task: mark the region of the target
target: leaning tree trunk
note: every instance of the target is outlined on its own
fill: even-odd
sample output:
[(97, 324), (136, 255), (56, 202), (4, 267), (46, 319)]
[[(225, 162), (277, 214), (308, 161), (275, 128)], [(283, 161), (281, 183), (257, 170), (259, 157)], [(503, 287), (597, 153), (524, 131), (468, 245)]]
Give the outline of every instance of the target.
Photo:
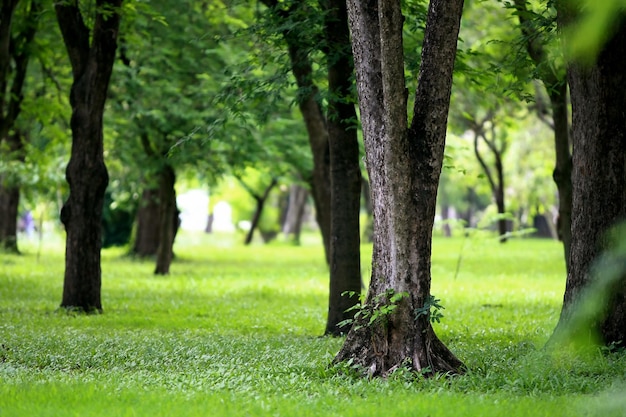
[(357, 117), (351, 91), (353, 86), (352, 76), (354, 68), (352, 60), (346, 4), (345, 0), (330, 0), (327, 4), (325, 30), (329, 49), (327, 53), (329, 63), (328, 68), (329, 92), (328, 119), (328, 128), (330, 149), (331, 201), (330, 277), (328, 313), (325, 334), (330, 335), (339, 335), (347, 330), (339, 327), (339, 323), (354, 316), (354, 311), (347, 311), (358, 302), (361, 289), (359, 216), (360, 212), (361, 177), (359, 161), (359, 151), (356, 122)]
[[(564, 329), (579, 306), (583, 290), (593, 285), (597, 277), (589, 269), (601, 253), (608, 248), (607, 232), (626, 218), (626, 118), (624, 111), (626, 104), (626, 63), (623, 59), (623, 54), (626, 50), (626, 18), (622, 16), (614, 33), (600, 52), (595, 63), (590, 66), (576, 62), (570, 63), (568, 71), (572, 108), (573, 171), (572, 176), (573, 193), (572, 208), (572, 236), (569, 271), (567, 279), (562, 312), (555, 334)], [(613, 299), (607, 301), (607, 316), (594, 323), (589, 331), (599, 331), (605, 344), (624, 343), (626, 339), (626, 274), (622, 274), (622, 279), (612, 291)], [(562, 7), (560, 11), (560, 23), (569, 23), (571, 11)]]
[(103, 112), (115, 55), (120, 17), (118, 13), (122, 0), (98, 0), (91, 33), (84, 21), (77, 1), (55, 3), (55, 11), (72, 66), (73, 82), (70, 95), (72, 140), (71, 156), (66, 171), (70, 194), (61, 211), (61, 219), (67, 232), (64, 287), (61, 307), (74, 308), (84, 311), (101, 311), (101, 258), (102, 232), (101, 227), (104, 196), (108, 181), (108, 175), (103, 156)]
[(402, 365), (427, 375), (442, 372), (460, 372), (462, 364), (436, 336), (430, 322), (431, 244), (436, 205), (437, 188), (442, 166), (453, 68), (463, 0), (431, 0), (429, 8), (412, 124), (407, 129), (402, 38), (403, 19), (399, 1), (349, 0), (348, 4), (368, 170), (371, 183), (374, 212), (374, 246), (370, 287), (361, 316), (356, 320), (334, 361), (349, 361), (361, 366), (371, 375), (386, 375)]

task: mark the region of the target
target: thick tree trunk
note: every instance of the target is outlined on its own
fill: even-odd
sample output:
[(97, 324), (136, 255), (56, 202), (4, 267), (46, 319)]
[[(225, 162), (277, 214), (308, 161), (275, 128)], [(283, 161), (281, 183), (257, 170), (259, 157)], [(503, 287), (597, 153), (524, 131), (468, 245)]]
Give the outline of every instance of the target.
[(148, 257), (156, 255), (159, 243), (159, 205), (158, 200), (159, 196), (159, 192), (158, 188), (147, 188), (143, 191), (137, 214), (135, 237), (131, 254), (141, 257)]
[(169, 274), (170, 265), (173, 258), (173, 247), (176, 231), (178, 227), (178, 212), (176, 204), (175, 179), (176, 181), (175, 173), (172, 167), (166, 164), (159, 173), (159, 221), (158, 233), (159, 237), (156, 255), (156, 265), (154, 273), (158, 275), (165, 275)]
[(357, 319), (334, 361), (351, 360), (372, 375), (386, 375), (399, 367), (404, 366), (427, 375), (440, 372), (460, 372), (462, 364), (435, 335), (430, 322), (431, 245), (438, 184), (442, 165), (454, 59), (463, 4), (463, 0), (434, 0), (430, 2), (412, 125), (407, 129), (402, 40), (403, 19), (399, 1), (349, 0), (348, 4), (368, 170), (371, 183), (375, 223), (374, 245), (371, 282), (363, 314)]
[[(356, 121), (357, 117), (351, 91), (353, 87), (352, 75), (354, 69), (352, 60), (346, 4), (345, 0), (331, 0), (326, 4), (325, 27), (329, 59), (328, 71), (329, 89), (328, 124), (331, 168), (331, 222), (329, 303), (325, 335), (339, 335), (347, 330), (338, 326), (339, 323), (354, 316), (354, 311), (346, 311), (356, 304), (361, 290), (359, 214), (360, 210), (361, 179)], [(348, 293), (354, 294), (351, 298)]]
[[(61, 218), (67, 234), (64, 287), (61, 306), (89, 312), (102, 310), (101, 297), (101, 277), (100, 256), (102, 241), (101, 225), (104, 196), (108, 181), (108, 175), (103, 156), (103, 128), (102, 123), (105, 101), (115, 55), (119, 22), (118, 9), (121, 5), (121, 0), (99, 0), (91, 34), (84, 22), (76, 1), (55, 3), (55, 11), (72, 66), (73, 82), (70, 97), (72, 108), (71, 124), (72, 134), (72, 150), (66, 173), (70, 194), (61, 211)], [(106, 15), (98, 11), (106, 9)]]
[[(603, 48), (595, 64), (588, 66), (576, 62), (569, 64), (568, 73), (572, 105), (573, 170), (572, 175), (572, 237), (570, 257), (570, 266), (567, 278), (563, 307), (556, 333), (564, 329), (580, 304), (581, 294), (599, 278), (591, 272), (591, 267), (601, 253), (608, 249), (607, 232), (626, 217), (626, 116), (623, 110), (626, 106), (626, 62), (622, 59), (626, 50), (626, 19), (622, 17), (616, 31)], [(606, 300), (608, 316), (599, 320), (605, 323), (592, 322), (592, 329), (586, 330), (600, 332), (605, 343), (623, 343), (626, 339), (626, 274), (622, 274), (622, 278), (613, 289), (613, 300)], [(560, 23), (569, 22), (568, 10), (561, 8)]]

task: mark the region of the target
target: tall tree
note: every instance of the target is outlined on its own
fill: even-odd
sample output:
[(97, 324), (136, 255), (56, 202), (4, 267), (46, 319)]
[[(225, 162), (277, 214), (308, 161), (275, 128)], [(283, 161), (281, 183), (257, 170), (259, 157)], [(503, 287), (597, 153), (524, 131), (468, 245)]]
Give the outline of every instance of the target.
[[(359, 147), (357, 133), (357, 118), (353, 95), (353, 75), (354, 69), (349, 32), (346, 0), (329, 0), (324, 2), (325, 15), (326, 53), (328, 64), (328, 98), (327, 121), (330, 151), (331, 203), (329, 304), (325, 334), (338, 335), (345, 330), (339, 327), (339, 323), (352, 317), (354, 312), (349, 309), (354, 305), (361, 289), (360, 252), (360, 229), (359, 224), (361, 185), (361, 170), (359, 162)], [(355, 294), (351, 298), (348, 294)]]
[(374, 244), (371, 279), (368, 295), (335, 361), (351, 361), (361, 366), (371, 375), (385, 375), (402, 366), (427, 374), (442, 372), (459, 372), (463, 365), (435, 334), (431, 324), (430, 308), (437, 305), (430, 293), (432, 231), (436, 207), (437, 188), (442, 166), (453, 71), (463, 0), (430, 0), (412, 122), (408, 126), (402, 38), (403, 18), (399, 0), (349, 0), (348, 6), (367, 161), (374, 211)]
[[(590, 268), (601, 252), (607, 249), (608, 241), (607, 232), (620, 221), (626, 220), (626, 115), (623, 110), (626, 105), (626, 62), (622, 59), (626, 49), (626, 15), (621, 11), (615, 29), (608, 34), (607, 40), (592, 63), (579, 59), (574, 59), (568, 63), (568, 77), (572, 106), (572, 139), (573, 143), (572, 162), (572, 238), (569, 268), (561, 316), (555, 334), (567, 326), (570, 318), (578, 307), (583, 290), (592, 285), (593, 277)], [(596, 329), (585, 329), (599, 332), (605, 343), (623, 343), (626, 339), (626, 274), (612, 292), (612, 299), (607, 301), (607, 316), (598, 322), (591, 323)], [(580, 2), (561, 0), (557, 2), (559, 27), (563, 33), (581, 15)]]
[[(22, 103), (24, 97), (23, 92), (29, 60), (32, 54), (31, 44), (37, 31), (38, 21), (41, 9), (39, 2), (35, 0), (24, 2), (23, 10), (19, 10), (18, 6), (19, 0), (3, 0), (0, 10), (0, 153), (12, 160), (24, 161), (24, 135), (14, 128), (16, 121), (21, 111)], [(17, 222), (20, 194), (19, 181), (14, 176), (7, 172), (0, 172), (0, 248), (14, 252), (18, 252), (17, 238)], [(16, 21), (17, 14), (21, 17), (20, 21)]]
[(296, 25), (288, 23), (291, 13), (298, 11), (298, 6), (308, 7), (305, 2), (295, 2), (286, 8), (284, 4), (275, 0), (261, 0), (280, 23), (282, 34), (287, 45), (292, 71), (299, 90), (297, 101), (306, 126), (311, 150), (313, 157), (313, 168), (309, 183), (311, 188), (314, 202), (316, 219), (321, 231), (327, 263), (330, 262), (331, 193), (330, 174), (330, 154), (328, 134), (323, 110), (321, 105), (319, 87), (315, 84), (313, 63), (310, 57), (310, 47), (302, 41), (311, 38), (298, 29), (304, 24)]
[(103, 113), (116, 52), (122, 0), (96, 0), (92, 28), (88, 27), (78, 0), (55, 2), (55, 12), (72, 67), (73, 82), (70, 94), (72, 141), (71, 157), (66, 170), (66, 178), (70, 188), (70, 194), (61, 211), (61, 220), (67, 230), (64, 286), (61, 307), (74, 308), (89, 312), (102, 310), (101, 295), (101, 256), (102, 234), (101, 225), (104, 194), (109, 180), (103, 153)]
[[(564, 70), (558, 67), (550, 57), (545, 45), (551, 40), (546, 38), (546, 31), (540, 26), (545, 20), (532, 11), (527, 0), (514, 0), (513, 6), (518, 17), (522, 34), (527, 52), (535, 67), (535, 76), (541, 81), (549, 97), (552, 120), (550, 125), (554, 133), (555, 163), (553, 174), (553, 179), (557, 187), (559, 200), (557, 230), (559, 236), (563, 243), (564, 255), (566, 266), (569, 270), (569, 260), (571, 243), (572, 195), (572, 186), (571, 177), (572, 167), (569, 132), (569, 115), (566, 78)], [(544, 106), (536, 106), (540, 117), (545, 110)], [(542, 103), (538, 97), (535, 102)]]

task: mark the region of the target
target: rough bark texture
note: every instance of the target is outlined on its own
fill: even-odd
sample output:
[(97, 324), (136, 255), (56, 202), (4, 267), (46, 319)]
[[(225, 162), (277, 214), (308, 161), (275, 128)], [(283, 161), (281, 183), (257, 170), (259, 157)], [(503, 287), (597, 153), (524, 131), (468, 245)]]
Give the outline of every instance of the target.
[[(606, 233), (619, 222), (626, 219), (626, 118), (624, 111), (626, 104), (626, 61), (622, 58), (626, 52), (626, 19), (622, 16), (619, 26), (600, 52), (595, 63), (589, 66), (576, 62), (569, 64), (568, 79), (571, 93), (572, 109), (573, 170), (572, 175), (573, 194), (572, 207), (572, 236), (569, 271), (565, 290), (563, 308), (557, 331), (564, 326), (577, 307), (582, 291), (593, 283), (595, 275), (591, 274), (590, 267), (603, 250), (607, 249)], [(626, 341), (626, 282), (623, 278), (615, 290), (613, 300), (605, 300), (613, 304), (607, 306), (608, 316), (603, 324), (599, 324), (598, 328), (606, 343)], [(567, 24), (575, 13), (575, 9), (567, 9), (560, 3), (560, 24)]]
[[(35, 1), (29, 2), (24, 19), (23, 30), (17, 34), (12, 28), (18, 0), (3, 0), (0, 10), (0, 146), (4, 157), (22, 162), (24, 161), (23, 146), (23, 136), (13, 128), (21, 110), (21, 106), (23, 99), (22, 91), (25, 83), (27, 69), (31, 53), (30, 46), (36, 33), (40, 7), (39, 3)], [(17, 234), (17, 223), (20, 192), (18, 180), (12, 177), (10, 173), (0, 173), (0, 249), (18, 253)]]
[[(313, 81), (313, 66), (309, 57), (309, 49), (301, 42), (306, 36), (290, 25), (284, 25), (283, 35), (287, 45), (293, 74), (299, 89), (298, 100), (298, 105), (304, 120), (313, 157), (313, 171), (309, 180), (314, 203), (316, 220), (321, 232), (324, 245), (326, 262), (330, 262), (331, 189), (330, 178), (330, 155), (328, 135), (326, 124), (320, 101), (319, 89)], [(261, 0), (270, 10), (282, 19), (288, 19), (291, 9), (281, 9), (282, 5), (276, 0)], [(299, 2), (294, 2), (296, 8)]]
[(375, 223), (372, 274), (366, 305), (390, 305), (392, 294), (403, 295), (392, 313), (370, 324), (357, 319), (335, 361), (351, 360), (372, 375), (386, 375), (401, 365), (425, 374), (443, 372), (461, 372), (462, 364), (436, 336), (431, 326), (428, 314), (419, 314), (427, 305), (430, 295), (431, 274), (430, 270), (432, 231), (435, 214), (437, 189), (442, 165), (454, 59), (463, 4), (463, 0), (434, 0), (430, 2), (412, 124), (407, 129), (402, 40), (402, 17), (399, 1), (387, 0), (348, 1), (348, 6), (369, 177), (371, 184)]
[[(331, 226), (329, 303), (325, 335), (339, 335), (347, 330), (338, 326), (340, 322), (353, 317), (355, 311), (346, 311), (357, 302), (361, 290), (359, 214), (360, 210), (361, 179), (356, 121), (357, 117), (352, 92), (353, 85), (352, 76), (354, 68), (353, 64), (345, 0), (331, 0), (326, 2), (325, 29), (327, 42), (328, 76), (329, 84), (328, 129), (330, 149), (331, 191)], [(355, 296), (349, 297), (346, 292), (352, 292)]]
[(118, 12), (122, 0), (97, 0), (96, 9), (107, 13), (95, 12), (92, 31), (85, 24), (78, 3), (74, 0), (55, 4), (56, 15), (72, 66), (73, 80), (70, 96), (72, 108), (71, 124), (72, 134), (72, 150), (66, 173), (70, 194), (61, 211), (61, 218), (67, 234), (64, 288), (61, 306), (86, 311), (101, 311), (101, 277), (100, 256), (102, 240), (101, 224), (104, 195), (108, 182), (108, 175), (103, 156), (103, 133), (102, 124), (105, 101), (117, 46), (117, 38), (120, 18)]
[(567, 83), (563, 76), (559, 75), (549, 61), (541, 39), (542, 34), (538, 32), (536, 28), (528, 18), (527, 0), (515, 0), (514, 4), (517, 11), (522, 32), (526, 40), (526, 47), (528, 54), (535, 64), (539, 78), (543, 84), (549, 96), (552, 113), (552, 128), (554, 132), (555, 166), (553, 173), (553, 179), (557, 187), (559, 198), (559, 207), (557, 227), (557, 234), (563, 243), (564, 257), (567, 269), (569, 269), (569, 259), (571, 243), (571, 227), (572, 185), (571, 179), (572, 165), (570, 147), (567, 90)]

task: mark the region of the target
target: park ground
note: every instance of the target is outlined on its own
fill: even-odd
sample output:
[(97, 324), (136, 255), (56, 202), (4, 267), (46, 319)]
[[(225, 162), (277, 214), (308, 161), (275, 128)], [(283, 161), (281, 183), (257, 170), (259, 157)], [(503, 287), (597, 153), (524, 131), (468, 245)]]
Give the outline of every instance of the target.
[[(103, 250), (103, 314), (87, 316), (59, 310), (64, 268), (62, 240), (22, 243), (22, 256), (0, 254), (0, 416), (438, 416), (626, 416), (626, 354), (597, 349), (584, 355), (543, 350), (559, 316), (565, 279), (561, 243), (548, 240), (514, 239), (503, 245), (489, 237), (434, 239), (432, 293), (442, 301), (444, 318), (434, 326), (438, 335), (469, 368), (465, 376), (425, 378), (400, 371), (386, 379), (362, 379), (349, 365), (329, 366), (343, 339), (321, 337), (325, 323), (328, 275), (321, 247), (315, 238), (305, 238), (302, 247), (283, 243), (242, 247), (237, 236), (182, 232), (175, 247), (176, 259), (168, 277), (152, 276), (153, 262), (130, 259), (123, 247)], [(369, 276), (371, 247), (363, 245), (363, 276)]]

